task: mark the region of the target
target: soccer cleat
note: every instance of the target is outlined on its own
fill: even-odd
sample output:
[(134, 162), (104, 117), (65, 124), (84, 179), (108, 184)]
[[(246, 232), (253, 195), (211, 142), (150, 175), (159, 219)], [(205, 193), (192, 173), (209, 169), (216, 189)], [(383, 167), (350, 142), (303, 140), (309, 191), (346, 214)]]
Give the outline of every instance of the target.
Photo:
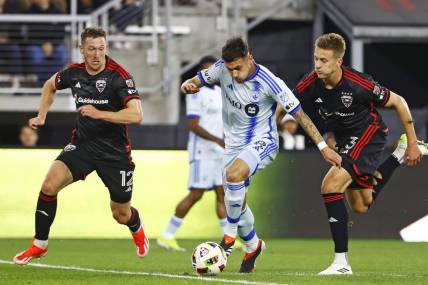
[(343, 264), (333, 263), (325, 270), (318, 273), (318, 275), (352, 275), (353, 273), (350, 265), (349, 264), (345, 265)]
[(36, 246), (32, 240), (31, 245), (31, 246), (24, 251), (17, 254), (13, 259), (14, 263), (20, 265), (25, 265), (29, 263), (33, 258), (39, 258), (43, 257), (47, 254), (48, 248), (49, 247), (43, 248), (45, 249)]
[[(399, 140), (396, 148), (392, 154), (401, 163), (403, 163), (404, 159), (404, 154), (407, 148), (407, 138), (406, 134), (402, 134)], [(418, 140), (417, 143), (418, 147), (422, 153), (422, 155), (428, 155), (428, 144), (423, 141)]]
[(234, 249), (240, 251), (244, 251), (246, 250), (246, 246), (238, 239), (237, 240), (236, 238), (235, 243), (233, 247)]
[(249, 252), (245, 253), (240, 269), (239, 273), (249, 273), (253, 272), (256, 265), (256, 260), (258, 256), (262, 254), (266, 247), (265, 243), (263, 240), (259, 239), (258, 244), (258, 246), (256, 250), (252, 252)]
[(179, 246), (175, 238), (168, 239), (162, 236), (157, 239), (157, 244), (161, 247), (167, 250), (176, 251), (185, 251), (185, 249)]
[(142, 258), (146, 256), (148, 254), (149, 248), (149, 241), (144, 231), (143, 225), (142, 224), (138, 231), (134, 233), (132, 231), (132, 236), (135, 244), (136, 246), (136, 252), (138, 256)]
[(235, 241), (236, 239), (225, 234), (221, 242), (220, 241), (220, 246), (222, 247), (225, 252), (227, 257), (230, 255), (234, 247)]

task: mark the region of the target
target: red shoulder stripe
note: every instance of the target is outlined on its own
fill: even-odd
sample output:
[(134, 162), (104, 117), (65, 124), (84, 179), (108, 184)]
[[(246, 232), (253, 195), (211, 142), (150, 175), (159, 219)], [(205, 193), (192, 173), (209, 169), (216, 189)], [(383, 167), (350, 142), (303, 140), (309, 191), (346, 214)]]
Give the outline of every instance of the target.
[(344, 77), (354, 82), (370, 91), (372, 91), (374, 87), (374, 83), (364, 78), (357, 74), (346, 69), (344, 69), (344, 74), (343, 72)]
[(129, 79), (130, 77), (129, 73), (121, 66), (112, 60), (109, 60), (107, 67), (107, 69), (117, 72), (123, 79)]
[(82, 63), (77, 64), (79, 63), (76, 63), (68, 65), (66, 69), (75, 68), (85, 69), (85, 65), (86, 64)]
[(304, 91), (304, 89), (305, 89), (317, 79), (317, 76), (315, 72), (314, 71), (308, 75), (305, 79), (298, 83), (298, 85), (296, 87), (297, 91), (300, 93)]

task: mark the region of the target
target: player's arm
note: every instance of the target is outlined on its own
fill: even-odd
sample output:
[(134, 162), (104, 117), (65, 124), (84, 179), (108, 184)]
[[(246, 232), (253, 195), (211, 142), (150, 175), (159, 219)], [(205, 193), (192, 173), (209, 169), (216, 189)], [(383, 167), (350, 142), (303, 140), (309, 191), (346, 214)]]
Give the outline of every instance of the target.
[(394, 108), (396, 111), (407, 136), (407, 148), (404, 156), (404, 160), (407, 165), (415, 165), (421, 160), (422, 156), (421, 152), (417, 146), (417, 138), (416, 133), (414, 127), (414, 122), (410, 111), (407, 103), (404, 98), (395, 93), (390, 90), (390, 97), (384, 107)]
[(301, 109), (294, 114), (295, 119), (304, 130), (306, 133), (318, 147), (321, 153), (326, 161), (334, 166), (339, 166), (340, 168), (341, 162), (341, 158), (335, 151), (328, 147), (323, 138), (314, 124), (307, 114)]
[(199, 90), (203, 85), (198, 76), (196, 76), (183, 82), (180, 89), (183, 94), (190, 94), (197, 93)]
[(54, 100), (55, 94), (56, 93), (55, 80), (57, 73), (45, 82), (42, 89), (42, 93), (39, 107), (39, 111), (37, 117), (31, 118), (28, 123), (31, 128), (36, 129), (39, 127), (44, 125), (48, 111)]
[(199, 125), (199, 120), (198, 116), (193, 118), (189, 118), (187, 122), (189, 127), (192, 132), (201, 137), (207, 140), (212, 141), (224, 148), (224, 141), (223, 139), (213, 135), (210, 133), (205, 129)]
[(118, 124), (124, 124), (141, 123), (143, 119), (143, 114), (140, 100), (138, 98), (129, 100), (126, 104), (126, 108), (120, 110), (116, 112), (106, 111), (102, 111), (97, 109), (91, 105), (84, 105), (78, 108), (78, 112), (83, 116), (87, 116), (95, 119), (99, 119)]

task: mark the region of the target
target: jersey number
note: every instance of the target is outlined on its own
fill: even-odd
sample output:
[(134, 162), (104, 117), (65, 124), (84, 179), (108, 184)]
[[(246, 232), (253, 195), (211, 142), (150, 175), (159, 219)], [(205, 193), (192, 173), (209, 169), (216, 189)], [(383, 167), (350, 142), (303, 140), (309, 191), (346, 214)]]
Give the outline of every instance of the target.
[[(121, 179), (121, 186), (125, 187), (126, 186), (131, 186), (133, 183), (133, 171), (127, 171), (129, 172), (124, 171), (120, 171)], [(126, 181), (128, 176), (129, 177), (128, 181)]]

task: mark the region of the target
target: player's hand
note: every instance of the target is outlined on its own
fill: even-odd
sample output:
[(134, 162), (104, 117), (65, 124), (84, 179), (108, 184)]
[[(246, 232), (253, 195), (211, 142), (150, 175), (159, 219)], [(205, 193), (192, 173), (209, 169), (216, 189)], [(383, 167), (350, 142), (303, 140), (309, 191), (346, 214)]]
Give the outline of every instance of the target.
[(199, 88), (190, 80), (186, 80), (181, 86), (181, 92), (185, 94), (193, 94), (199, 92)]
[(225, 143), (223, 138), (218, 138), (215, 142), (220, 146), (223, 148), (225, 148)]
[(326, 148), (322, 149), (321, 153), (323, 156), (326, 162), (327, 162), (334, 166), (341, 167), (341, 164), (342, 160), (341, 156), (332, 149), (328, 147), (324, 147)]
[(42, 118), (38, 116), (33, 118), (32, 118), (28, 121), (28, 125), (33, 129), (37, 129), (45, 124), (45, 119)]
[(404, 154), (404, 163), (409, 166), (413, 166), (420, 162), (422, 158), (422, 154), (416, 143), (411, 143), (413, 144), (408, 144), (407, 148)]
[(101, 117), (101, 111), (95, 108), (94, 106), (90, 105), (83, 105), (78, 108), (77, 111), (83, 116), (89, 117), (95, 119), (100, 119)]

